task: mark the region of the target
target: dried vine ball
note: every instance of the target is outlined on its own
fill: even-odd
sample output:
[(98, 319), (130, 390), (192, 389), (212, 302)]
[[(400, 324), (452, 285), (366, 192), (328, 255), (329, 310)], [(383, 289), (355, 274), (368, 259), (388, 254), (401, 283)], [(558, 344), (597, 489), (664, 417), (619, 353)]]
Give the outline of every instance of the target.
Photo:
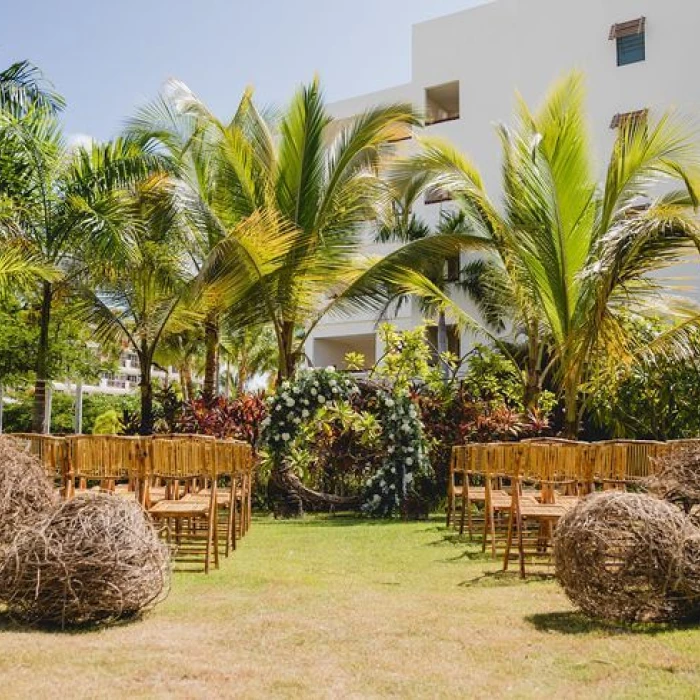
[(170, 565), (167, 547), (161, 542), (147, 515), (137, 503), (109, 494), (90, 494), (62, 503), (43, 520), (31, 527), (20, 530), (0, 567), (0, 601), (6, 605), (11, 616), (23, 622), (64, 627), (112, 622), (134, 616), (150, 608), (163, 598), (169, 589)]
[(556, 574), (570, 600), (589, 616), (600, 619), (630, 622), (674, 621), (695, 618), (700, 611), (700, 533), (676, 506), (648, 495), (612, 491), (588, 496), (563, 517), (556, 528), (554, 548)]
[(47, 477), (39, 460), (31, 454), (22, 443), (8, 437), (0, 437), (0, 559), (4, 549), (9, 546), (22, 525), (28, 525), (41, 518), (57, 504), (59, 498), (52, 484)]
[(700, 451), (698, 447), (691, 446), (680, 450), (666, 457), (657, 460), (656, 473), (647, 479), (645, 485), (653, 493), (663, 499), (676, 504), (688, 513), (696, 506), (700, 505)]

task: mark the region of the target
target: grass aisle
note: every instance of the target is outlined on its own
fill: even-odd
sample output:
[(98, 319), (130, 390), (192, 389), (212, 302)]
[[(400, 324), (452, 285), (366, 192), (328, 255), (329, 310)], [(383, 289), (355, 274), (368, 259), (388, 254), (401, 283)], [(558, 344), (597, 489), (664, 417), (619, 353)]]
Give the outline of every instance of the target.
[(487, 574), (499, 567), (481, 557), (477, 547), (448, 539), (438, 520), (431, 523), (384, 523), (342, 518), (318, 518), (289, 523), (259, 518), (238, 552), (211, 576), (176, 574), (170, 598), (145, 620), (99, 632), (64, 634), (18, 631), (4, 620), (0, 629), (0, 672), (3, 698), (86, 697), (411, 697), (484, 696), (535, 697), (699, 697), (700, 629), (631, 631), (589, 623), (573, 611), (554, 582), (527, 582)]

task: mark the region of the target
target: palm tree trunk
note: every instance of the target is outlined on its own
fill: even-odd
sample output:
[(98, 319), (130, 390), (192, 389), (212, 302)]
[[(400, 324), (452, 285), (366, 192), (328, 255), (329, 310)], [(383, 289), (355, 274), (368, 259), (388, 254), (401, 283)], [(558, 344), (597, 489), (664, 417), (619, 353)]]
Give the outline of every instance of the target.
[(179, 371), (183, 393), (183, 397), (185, 401), (191, 401), (194, 397), (194, 389), (191, 369), (189, 360), (185, 360), (179, 367)]
[(448, 332), (445, 314), (443, 310), (440, 310), (438, 315), (437, 332), (437, 344), (438, 360), (440, 364), (442, 374), (445, 379), (449, 378), (450, 368), (448, 363), (443, 360), (443, 356), (449, 351), (448, 338)]
[(565, 416), (565, 437), (572, 439), (577, 439), (579, 430), (578, 399), (579, 384), (576, 377), (571, 378), (567, 377), (565, 381), (564, 390)]
[(279, 381), (290, 378), (293, 375), (296, 368), (296, 358), (293, 349), (294, 331), (295, 327), (293, 322), (289, 321), (284, 321), (282, 325), (281, 332), (282, 337), (281, 340), (278, 364), (278, 377)]
[(141, 407), (140, 434), (145, 436), (153, 434), (153, 397), (151, 357), (147, 350), (143, 349), (139, 354), (139, 360), (141, 368), (140, 393)]
[(49, 330), (51, 317), (52, 295), (52, 285), (48, 282), (43, 282), (39, 340), (37, 349), (35, 390), (32, 423), (32, 432), (39, 433), (43, 432), (46, 418), (46, 391), (49, 348)]
[(218, 392), (217, 380), (218, 372), (218, 359), (219, 331), (218, 320), (214, 314), (208, 316), (205, 322), (205, 348), (206, 352), (205, 361), (205, 368), (203, 388), (203, 397), (206, 402), (211, 402)]
[(531, 336), (528, 343), (528, 355), (527, 362), (526, 379), (524, 395), (524, 405), (527, 410), (531, 410), (536, 408), (541, 390), (540, 383), (539, 358), (539, 351), (538, 342), (535, 335), (536, 330), (530, 329)]

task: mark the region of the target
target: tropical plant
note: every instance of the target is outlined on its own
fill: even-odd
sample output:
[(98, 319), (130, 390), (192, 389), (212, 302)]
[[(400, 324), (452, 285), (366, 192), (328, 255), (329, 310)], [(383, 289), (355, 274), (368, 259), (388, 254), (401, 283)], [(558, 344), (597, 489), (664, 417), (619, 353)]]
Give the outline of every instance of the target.
[[(404, 187), (441, 187), (459, 201), (471, 232), (491, 239), (497, 254), (474, 265), (473, 280), (485, 319), (508, 320), (527, 341), (527, 403), (533, 405), (544, 375), (554, 372), (564, 399), (567, 434), (577, 435), (581, 413), (580, 386), (586, 377), (590, 357), (599, 352), (628, 358), (635, 350), (620, 321), (622, 310), (633, 309), (642, 315), (672, 312), (674, 303), (663, 297), (661, 281), (651, 273), (681, 261), (699, 232), (694, 210), (697, 200), (693, 180), (698, 161), (693, 137), (681, 120), (668, 114), (650, 123), (629, 119), (621, 124), (609, 161), (603, 186), (599, 186), (593, 162), (584, 108), (585, 89), (581, 75), (571, 74), (553, 87), (541, 108), (534, 113), (520, 100), (516, 128), (499, 127), (503, 151), (504, 206), (502, 212), (487, 194), (477, 168), (450, 144), (433, 138), (420, 139), (420, 152), (395, 166), (394, 181)], [(493, 337), (484, 325), (451, 304), (451, 310), (465, 322)], [(657, 189), (661, 182), (680, 188), (672, 191)], [(552, 359), (545, 368), (541, 365), (548, 349)]]
[(153, 175), (134, 186), (129, 196), (131, 219), (129, 242), (121, 247), (121, 255), (115, 255), (87, 277), (77, 291), (77, 305), (83, 317), (93, 325), (96, 339), (104, 343), (128, 343), (137, 355), (141, 372), (140, 387), (141, 402), (140, 433), (146, 435), (151, 434), (154, 428), (152, 367), (159, 345), (167, 333), (177, 334), (189, 328), (201, 318), (186, 297), (192, 277), (183, 254), (185, 233), (173, 193), (173, 182), (165, 173)]
[[(50, 330), (54, 302), (86, 268), (107, 259), (123, 246), (126, 217), (122, 187), (149, 172), (158, 161), (133, 145), (120, 139), (110, 144), (70, 150), (63, 138), (57, 113), (62, 102), (38, 89), (33, 89), (30, 82), (23, 87), (14, 85), (4, 91), (15, 99), (6, 101), (9, 107), (0, 109), (0, 236), (9, 251), (0, 256), (0, 268), (25, 282), (36, 272), (44, 277), (35, 293), (38, 298), (40, 332), (35, 365), (36, 385), (33, 430), (40, 431), (44, 422), (46, 382), (49, 378)], [(22, 71), (15, 71), (15, 78), (22, 78)]]
[[(417, 120), (407, 105), (379, 106), (350, 121), (333, 120), (327, 110), (317, 81), (299, 90), (279, 120), (260, 114), (246, 92), (231, 123), (218, 122), (200, 101), (181, 85), (175, 90), (176, 97), (143, 114), (131, 129), (144, 139), (164, 144), (180, 158), (182, 151), (188, 159), (202, 152), (207, 167), (192, 165), (186, 169), (192, 173), (182, 194), (193, 227), (207, 242), (199, 248), (198, 259), (210, 250), (198, 282), (209, 305), (210, 326), (224, 317), (236, 329), (268, 323), (274, 332), (278, 358), (278, 376), (290, 377), (302, 356), (307, 337), (324, 314), (354, 307), (380, 308), (398, 289), (419, 289), (423, 278), (415, 273), (420, 263), (436, 255), (452, 255), (462, 246), (482, 246), (484, 240), (465, 235), (439, 236), (410, 243), (380, 261), (362, 256), (365, 227), (387, 195), (378, 172), (386, 159), (386, 145), (400, 128)], [(266, 222), (256, 227), (255, 237), (241, 235), (255, 220)], [(215, 343), (206, 349), (208, 357), (214, 354)]]

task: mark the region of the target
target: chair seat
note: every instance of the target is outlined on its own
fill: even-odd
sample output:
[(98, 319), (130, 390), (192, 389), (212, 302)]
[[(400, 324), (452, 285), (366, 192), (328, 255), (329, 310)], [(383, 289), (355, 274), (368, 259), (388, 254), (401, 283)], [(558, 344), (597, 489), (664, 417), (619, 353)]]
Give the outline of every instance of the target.
[(539, 504), (521, 501), (520, 512), (521, 516), (542, 519), (557, 519), (564, 516), (568, 509), (566, 506), (557, 504)]
[[(186, 501), (209, 502), (211, 498), (211, 493), (209, 489), (204, 489), (195, 493), (187, 493), (181, 500)], [(226, 508), (230, 507), (231, 497), (229, 491), (217, 491), (216, 497), (217, 505)]]
[(209, 503), (192, 499), (182, 499), (177, 501), (165, 500), (160, 501), (151, 507), (148, 512), (152, 515), (158, 517), (206, 517), (209, 512)]

